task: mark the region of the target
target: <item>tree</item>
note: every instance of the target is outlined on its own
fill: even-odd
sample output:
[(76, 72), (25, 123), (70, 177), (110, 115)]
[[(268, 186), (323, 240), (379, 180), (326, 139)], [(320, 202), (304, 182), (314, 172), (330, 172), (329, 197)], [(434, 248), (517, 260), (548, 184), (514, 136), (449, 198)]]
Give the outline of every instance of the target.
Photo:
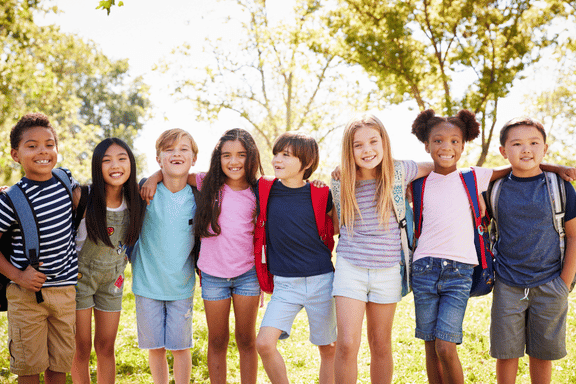
[(565, 1), (501, 0), (433, 0), (415, 1), (403, 0), (374, 2), (370, 0), (337, 0), (338, 6), (327, 14), (323, 23), (336, 39), (322, 42), (316, 48), (330, 57), (335, 54), (350, 63), (360, 64), (376, 81), (380, 88), (387, 91), (387, 101), (392, 104), (414, 99), (420, 110), (434, 108), (439, 114), (452, 115), (462, 108), (467, 108), (477, 114), (481, 123), (481, 150), (477, 165), (484, 163), (494, 131), (499, 100), (507, 95), (516, 79), (522, 78), (523, 70), (540, 60), (542, 49), (554, 44), (557, 35), (549, 26), (565, 17), (570, 10)]
[(66, 165), (80, 181), (87, 181), (90, 176), (90, 161), (92, 149), (97, 142), (112, 135), (119, 136), (131, 144), (148, 116), (149, 103), (148, 88), (140, 78), (133, 80), (129, 79), (127, 60), (111, 61), (99, 49), (95, 43), (83, 40), (73, 35), (61, 33), (56, 26), (41, 27), (34, 24), (32, 11), (43, 11), (35, 1), (36, 8), (27, 6), (33, 1), (23, 2), (15, 0), (0, 7), (4, 14), (18, 14), (19, 18), (14, 24), (14, 32), (1, 34), (3, 53), (0, 57), (0, 111), (0, 150), (2, 154), (0, 161), (5, 179), (10, 179), (13, 172), (20, 168), (10, 159), (10, 144), (8, 138), (10, 129), (23, 114), (33, 111), (40, 111), (49, 116), (59, 135), (59, 151)]
[[(317, 13), (320, 8), (319, 1), (297, 1), (294, 10), (294, 16), (275, 23), (269, 17), (264, 0), (236, 0), (232, 10), (235, 20), (241, 19), (240, 27), (232, 40), (209, 38), (204, 43), (204, 57), (187, 46), (180, 47), (168, 62), (161, 65), (160, 69), (176, 78), (175, 97), (193, 102), (196, 107), (195, 112), (200, 119), (212, 121), (218, 118), (223, 111), (231, 111), (239, 116), (254, 134), (264, 158), (270, 158), (274, 139), (285, 131), (304, 130), (321, 142), (332, 132), (343, 125), (346, 111), (364, 111), (368, 106), (376, 104), (373, 87), (362, 74), (345, 65), (342, 60), (333, 55), (320, 55), (310, 49), (309, 42), (329, 38), (318, 27)], [(197, 64), (203, 59), (209, 62), (202, 68)], [(229, 20), (228, 28), (234, 23)]]

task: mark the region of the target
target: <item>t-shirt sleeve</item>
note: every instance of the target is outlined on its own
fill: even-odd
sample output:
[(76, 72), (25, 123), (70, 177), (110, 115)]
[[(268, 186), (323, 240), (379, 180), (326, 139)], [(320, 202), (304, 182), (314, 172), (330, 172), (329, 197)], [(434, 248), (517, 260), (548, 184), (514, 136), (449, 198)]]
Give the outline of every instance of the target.
[(12, 209), (8, 201), (8, 198), (3, 192), (0, 196), (0, 232), (5, 233), (15, 221), (14, 214)]
[(205, 179), (206, 174), (205, 172), (201, 172), (196, 174), (196, 183), (198, 191), (200, 191), (202, 188), (202, 184), (204, 177)]
[(476, 174), (478, 190), (478, 194), (486, 191), (490, 182), (493, 173), (493, 169), (488, 168), (476, 167), (472, 167), (474, 170)]
[(566, 195), (566, 206), (565, 221), (569, 221), (576, 217), (576, 193), (573, 186), (570, 182), (564, 181), (565, 185)]
[(403, 163), (405, 171), (405, 184), (407, 185), (413, 181), (416, 177), (418, 173), (418, 166), (416, 162), (412, 160), (402, 160)]

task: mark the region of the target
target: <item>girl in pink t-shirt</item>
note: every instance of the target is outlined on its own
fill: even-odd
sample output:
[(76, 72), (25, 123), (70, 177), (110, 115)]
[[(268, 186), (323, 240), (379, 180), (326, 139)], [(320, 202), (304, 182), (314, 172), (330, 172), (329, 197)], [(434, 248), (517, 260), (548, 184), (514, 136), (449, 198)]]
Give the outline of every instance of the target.
[[(462, 325), (472, 282), (473, 269), (477, 262), (473, 232), (473, 224), (469, 201), (457, 170), (457, 163), (462, 154), (465, 143), (477, 137), (479, 133), (479, 125), (473, 113), (463, 109), (454, 117), (437, 117), (433, 110), (426, 110), (418, 115), (412, 126), (412, 132), (422, 142), (434, 161), (434, 171), (428, 176), (423, 198), (422, 231), (414, 257), (412, 277), (416, 317), (416, 337), (425, 341), (427, 375), (430, 383), (464, 383), (463, 371), (458, 356), (456, 346), (462, 342)], [(475, 167), (479, 193), (486, 190), (491, 179), (503, 177), (510, 168), (497, 171)]]
[(262, 173), (259, 152), (253, 139), (247, 131), (238, 128), (229, 130), (221, 137), (212, 153), (209, 171), (205, 174), (196, 175), (195, 182), (201, 193), (197, 206), (195, 233), (202, 238), (198, 267), (201, 271), (202, 293), (207, 321), (209, 342), (207, 359), (210, 379), (211, 383), (226, 383), (226, 356), (229, 339), (229, 316), (231, 302), (234, 306), (235, 324), (235, 335), (240, 358), (241, 383), (256, 383), (258, 359), (255, 346), (256, 332), (255, 326), (259, 301), (260, 289), (254, 266), (253, 235), (256, 210), (256, 199), (253, 189), (257, 183), (258, 172)]

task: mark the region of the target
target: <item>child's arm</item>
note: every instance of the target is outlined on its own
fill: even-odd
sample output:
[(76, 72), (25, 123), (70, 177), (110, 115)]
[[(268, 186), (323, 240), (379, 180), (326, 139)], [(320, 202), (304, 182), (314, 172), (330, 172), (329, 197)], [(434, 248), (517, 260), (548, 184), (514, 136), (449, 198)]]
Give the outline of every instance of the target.
[(332, 219), (334, 227), (334, 235), (339, 235), (339, 225), (338, 214), (335, 206), (333, 206), (333, 207), (329, 213), (328, 214)]
[(565, 222), (566, 245), (564, 262), (561, 274), (560, 276), (570, 290), (573, 279), (576, 273), (576, 218), (572, 219), (572, 220)]
[[(21, 271), (10, 263), (3, 254), (0, 253), (0, 272), (20, 286), (34, 292), (38, 292), (41, 288), (46, 279), (46, 275), (38, 271), (29, 265), (24, 271)], [(3, 235), (1, 232), (0, 237)], [(38, 264), (42, 265), (43, 263)]]
[[(157, 184), (163, 180), (163, 176), (161, 170), (158, 170), (148, 178), (142, 186), (140, 190), (140, 194), (142, 199), (149, 205), (155, 193), (157, 188)], [(192, 186), (197, 187), (196, 178), (196, 173), (190, 173), (188, 176), (187, 183)]]
[(416, 176), (415, 179), (421, 178), (429, 175), (434, 169), (434, 163), (432, 162), (418, 162), (420, 163), (416, 163), (418, 167), (418, 171)]
[(576, 168), (561, 165), (553, 164), (549, 164), (541, 163), (540, 166), (541, 170), (548, 172), (552, 172), (557, 174), (566, 181), (571, 182), (576, 178)]

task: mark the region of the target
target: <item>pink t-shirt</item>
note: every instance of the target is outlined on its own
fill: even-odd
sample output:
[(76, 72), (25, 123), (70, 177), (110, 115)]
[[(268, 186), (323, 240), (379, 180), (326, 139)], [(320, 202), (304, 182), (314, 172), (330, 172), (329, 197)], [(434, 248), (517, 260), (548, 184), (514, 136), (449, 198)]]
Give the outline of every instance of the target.
[[(423, 218), (421, 235), (418, 241), (418, 245), (414, 254), (414, 261), (424, 257), (443, 258), (474, 265), (478, 264), (474, 242), (474, 226), (471, 208), (464, 186), (458, 172), (455, 171), (447, 175), (441, 175), (432, 171), (426, 180), (423, 201)], [(487, 189), (492, 173), (492, 169), (473, 167), (476, 173), (477, 182), (479, 193)]]
[[(222, 204), (218, 222), (221, 229), (221, 234), (213, 237), (202, 238), (198, 266), (200, 270), (210, 275), (223, 278), (231, 278), (236, 277), (250, 270), (254, 265), (253, 237), (254, 229), (253, 213), (256, 207), (255, 195), (250, 188), (239, 191), (235, 191), (225, 184), (222, 189)], [(196, 178), (198, 188), (200, 191), (205, 173), (200, 173)]]

